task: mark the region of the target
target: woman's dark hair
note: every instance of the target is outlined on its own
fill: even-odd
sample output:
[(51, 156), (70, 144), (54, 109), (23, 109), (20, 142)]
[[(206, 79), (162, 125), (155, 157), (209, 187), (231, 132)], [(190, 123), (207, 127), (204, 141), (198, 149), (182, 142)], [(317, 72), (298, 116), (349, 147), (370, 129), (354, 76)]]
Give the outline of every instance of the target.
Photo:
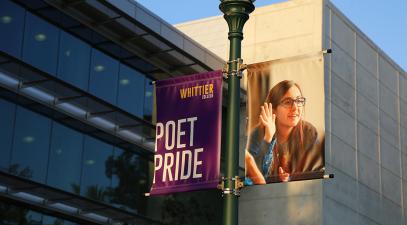
[(278, 108), (277, 107), (280, 103), (283, 97), (291, 87), (296, 86), (302, 95), (302, 91), (299, 85), (293, 81), (291, 80), (284, 80), (275, 85), (269, 92), (266, 98), (266, 102), (271, 103), (273, 108), (274, 109)]

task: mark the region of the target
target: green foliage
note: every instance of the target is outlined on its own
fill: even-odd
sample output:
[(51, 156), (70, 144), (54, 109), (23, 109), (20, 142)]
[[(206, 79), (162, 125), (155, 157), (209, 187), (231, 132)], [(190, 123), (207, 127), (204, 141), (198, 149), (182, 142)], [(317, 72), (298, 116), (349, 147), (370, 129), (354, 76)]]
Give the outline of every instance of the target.
[(197, 225), (216, 224), (220, 224), (221, 220), (221, 198), (216, 193), (208, 191), (204, 191), (200, 192), (182, 193), (172, 195), (166, 198), (163, 205), (162, 216), (162, 220), (164, 224), (171, 225), (187, 225), (192, 224)]

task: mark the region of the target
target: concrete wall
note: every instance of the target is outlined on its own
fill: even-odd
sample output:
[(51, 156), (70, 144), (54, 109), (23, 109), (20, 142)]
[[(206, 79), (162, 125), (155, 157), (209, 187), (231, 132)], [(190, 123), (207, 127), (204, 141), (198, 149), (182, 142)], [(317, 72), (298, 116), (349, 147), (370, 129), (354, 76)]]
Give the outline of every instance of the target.
[(324, 47), (333, 49), (333, 53), (326, 57), (325, 77), (329, 92), (326, 97), (328, 116), (331, 122), (327, 128), (328, 150), (326, 155), (327, 169), (335, 174), (335, 180), (323, 183), (324, 194), (323, 202), (324, 208), (324, 224), (407, 224), (406, 214), (407, 188), (407, 147), (405, 142), (407, 138), (406, 125), (406, 73), (373, 43), (341, 13), (332, 4), (327, 2), (324, 8)]
[[(322, 47), (322, 17), (322, 0), (295, 0), (258, 8), (251, 14), (249, 20), (244, 27), (244, 39), (242, 43), (242, 57), (247, 64), (278, 59), (305, 54), (312, 52), (319, 51)], [(224, 59), (228, 59), (229, 49), (229, 42), (227, 38), (228, 28), (226, 23), (222, 16), (217, 16), (204, 19), (184, 23), (176, 25), (177, 28), (216, 54)]]
[[(333, 49), (333, 53), (325, 56), (325, 61), (326, 163), (326, 172), (335, 174), (335, 178), (330, 180), (319, 180), (251, 187), (243, 190), (239, 208), (240, 212), (239, 224), (361, 224), (393, 224), (398, 225), (407, 224), (407, 74), (328, 1), (318, 0), (293, 0), (281, 3), (256, 9), (245, 27), (245, 38), (243, 42), (242, 56), (246, 63), (251, 63), (286, 58), (320, 51), (327, 48)], [(227, 26), (222, 17), (212, 17), (207, 19), (180, 24), (178, 28), (226, 60), (228, 56)]]
[[(242, 42), (242, 57), (246, 64), (279, 59), (316, 52), (322, 50), (322, 0), (295, 0), (258, 8), (250, 15), (250, 18), (244, 27), (244, 39)], [(222, 16), (217, 16), (204, 19), (184, 23), (176, 25), (176, 27), (193, 39), (216, 54), (227, 61), (229, 57), (229, 40), (227, 39), (228, 27)], [(244, 76), (241, 84), (244, 89), (246, 88), (246, 80)]]
[(301, 181), (295, 182), (253, 186), (248, 188), (244, 188), (239, 199), (239, 225), (300, 225), (318, 225), (322, 224), (323, 217), (322, 216), (322, 182), (319, 180), (311, 180), (309, 181)]

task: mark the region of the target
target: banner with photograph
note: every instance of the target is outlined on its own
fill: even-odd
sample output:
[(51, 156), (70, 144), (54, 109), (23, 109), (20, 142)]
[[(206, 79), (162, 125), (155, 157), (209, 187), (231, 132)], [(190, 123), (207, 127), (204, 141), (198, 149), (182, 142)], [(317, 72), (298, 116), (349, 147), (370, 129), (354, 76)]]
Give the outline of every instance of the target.
[(248, 98), (247, 111), (248, 115), (247, 134), (248, 139), (245, 154), (245, 162), (246, 172), (245, 185), (252, 185), (310, 179), (323, 178), (325, 166), (324, 153), (325, 120), (323, 54), (318, 54), (272, 61), (248, 65), (248, 81), (247, 85)]
[(157, 114), (156, 135), (156, 140), (154, 162), (154, 175), (153, 184), (150, 193), (151, 195), (166, 194), (212, 188), (216, 188), (219, 181), (220, 166), (221, 122), (222, 80), (222, 71), (213, 71), (165, 80), (156, 82), (156, 110)]

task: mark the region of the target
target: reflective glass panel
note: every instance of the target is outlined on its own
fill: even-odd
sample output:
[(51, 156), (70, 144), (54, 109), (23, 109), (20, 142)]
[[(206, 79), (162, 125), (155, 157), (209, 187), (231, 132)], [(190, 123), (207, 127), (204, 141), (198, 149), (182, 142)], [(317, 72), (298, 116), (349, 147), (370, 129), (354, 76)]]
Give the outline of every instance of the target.
[(24, 18), (25, 10), (11, 1), (6, 1), (4, 0), (0, 2), (0, 50), (5, 52), (18, 58), (20, 58), (21, 54), (21, 49), (23, 37), (24, 22)]
[(75, 37), (61, 30), (60, 43), (59, 55), (58, 68), (58, 77), (66, 81), (71, 84), (76, 86), (86, 91), (88, 87), (90, 56), (91, 48), (89, 45)]
[(41, 224), (46, 225), (75, 225), (75, 223), (59, 218), (45, 215), (43, 215), (43, 223)]
[[(42, 214), (38, 212), (29, 210), (26, 215), (25, 218), (27, 222), (26, 224), (29, 225), (33, 225), (42, 224)], [(21, 223), (20, 221), (19, 225), (25, 223)]]
[(112, 188), (109, 197), (111, 203), (126, 210), (145, 214), (146, 198), (143, 194), (149, 191), (148, 168), (148, 161), (140, 156), (128, 151), (117, 148), (115, 147), (114, 156), (109, 162), (107, 169), (107, 173), (112, 175)]
[(48, 170), (47, 183), (52, 186), (58, 188), (74, 193), (79, 194), (81, 167), (82, 152), (83, 146), (83, 135), (80, 133), (55, 122), (53, 124), (50, 154)]
[(92, 52), (92, 59), (90, 71), (90, 76), (89, 91), (96, 96), (112, 104), (116, 104), (117, 88), (118, 72), (119, 66), (119, 62), (97, 50), (93, 49)]
[(45, 183), (46, 172), (48, 156), (51, 122), (48, 118), (28, 110), (22, 107), (18, 106), (16, 116), (15, 132), (13, 145), (12, 158), (10, 167), (10, 171), (13, 173), (23, 177), (28, 178), (41, 183)]
[(90, 136), (85, 137), (84, 153), (82, 162), (83, 166), (81, 182), (81, 195), (97, 200), (103, 201), (107, 199), (107, 194), (111, 185), (111, 180), (106, 173), (106, 167), (107, 163), (113, 154), (113, 148), (112, 146)]
[(26, 218), (26, 214), (27, 215), (29, 211), (27, 209), (13, 205), (4, 202), (0, 202), (0, 224), (11, 225), (27, 224), (28, 222)]
[(30, 210), (27, 208), (7, 203), (0, 202), (0, 224), (3, 225), (41, 225), (39, 224), (48, 225), (75, 225), (75, 223), (59, 218), (54, 217), (46, 215), (40, 212)]
[[(215, 189), (210, 190), (198, 191), (191, 192), (187, 192), (171, 195), (173, 196), (166, 196), (164, 200), (160, 204), (162, 210), (160, 212), (162, 220), (167, 224), (179, 224), (182, 220), (181, 224), (207, 225), (208, 224), (221, 224), (222, 218), (222, 199), (219, 195), (219, 191)], [(153, 214), (156, 209), (150, 208)]]
[(144, 113), (144, 119), (151, 121), (152, 120), (153, 104), (153, 97), (154, 88), (151, 80), (147, 78), (145, 80), (145, 90)]
[(58, 54), (58, 42), (59, 30), (54, 26), (28, 12), (26, 14), (26, 19), (24, 39), (23, 58), (24, 61), (36, 67), (41, 70), (54, 75), (56, 74)]
[(141, 118), (143, 117), (144, 89), (144, 76), (135, 70), (122, 64), (120, 66), (119, 80), (118, 91), (118, 106), (131, 113)]
[(1, 111), (0, 120), (0, 169), (3, 170), (7, 170), (9, 166), (10, 156), (12, 144), (13, 131), (14, 125), (15, 109), (15, 105), (9, 102), (2, 99), (0, 99), (0, 113)]

